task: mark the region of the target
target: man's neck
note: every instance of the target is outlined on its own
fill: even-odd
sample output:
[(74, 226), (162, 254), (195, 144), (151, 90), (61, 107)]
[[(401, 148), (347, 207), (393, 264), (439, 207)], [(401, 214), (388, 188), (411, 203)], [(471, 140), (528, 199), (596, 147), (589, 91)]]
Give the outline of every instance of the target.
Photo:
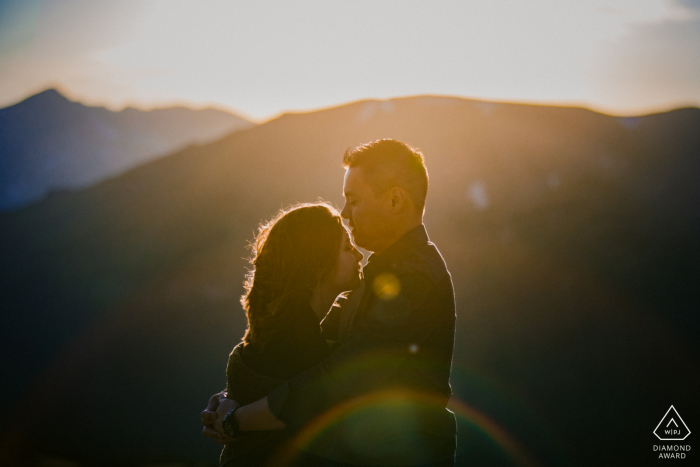
[(387, 249), (408, 233), (414, 229), (422, 224), (422, 219), (419, 219), (413, 222), (408, 222), (396, 229), (394, 235), (393, 235), (372, 251), (375, 254), (379, 254)]

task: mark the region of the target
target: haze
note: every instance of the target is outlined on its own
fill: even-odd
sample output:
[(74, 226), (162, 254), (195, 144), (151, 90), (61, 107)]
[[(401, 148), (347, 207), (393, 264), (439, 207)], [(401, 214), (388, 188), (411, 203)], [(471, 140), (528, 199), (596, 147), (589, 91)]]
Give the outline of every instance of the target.
[(418, 1), (285, 2), (122, 0), (112, 2), (15, 0), (0, 2), (0, 107), (7, 106), (48, 87), (56, 87), (75, 100), (116, 109), (131, 106), (147, 108), (179, 104), (230, 108), (261, 121), (288, 110), (309, 110), (361, 99), (423, 94), (454, 95), (479, 99), (583, 106), (618, 115), (638, 114), (700, 104), (700, 0), (650, 0), (565, 2), (553, 0), (511, 1)]

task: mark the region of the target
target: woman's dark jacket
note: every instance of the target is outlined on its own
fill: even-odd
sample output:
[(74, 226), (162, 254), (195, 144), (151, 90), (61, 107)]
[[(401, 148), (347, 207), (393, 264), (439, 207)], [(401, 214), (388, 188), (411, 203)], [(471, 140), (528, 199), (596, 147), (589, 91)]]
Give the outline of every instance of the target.
[[(257, 343), (238, 344), (230, 354), (227, 367), (227, 396), (245, 406), (264, 397), (273, 389), (289, 378), (320, 362), (328, 354), (328, 346), (321, 332), (319, 321), (312, 308), (306, 303), (297, 301), (289, 304), (280, 314), (286, 320), (267, 341), (264, 346)], [(289, 430), (276, 430), (274, 431), (244, 432), (239, 439), (225, 446), (219, 462), (222, 467), (261, 465), (293, 435)]]

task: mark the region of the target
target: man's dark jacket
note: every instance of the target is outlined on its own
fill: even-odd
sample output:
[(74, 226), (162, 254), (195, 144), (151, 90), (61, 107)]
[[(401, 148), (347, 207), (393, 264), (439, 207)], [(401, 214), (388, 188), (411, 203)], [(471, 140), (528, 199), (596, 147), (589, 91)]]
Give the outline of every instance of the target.
[(424, 225), (419, 225), (383, 252), (371, 255), (364, 269), (362, 287), (349, 297), (343, 308), (334, 309), (323, 322), (323, 331), (327, 338), (340, 341), (326, 359), (272, 390), (268, 396), (269, 406), (274, 415), (292, 429), (299, 429), (298, 447), (319, 456), (346, 463), (365, 465), (419, 465), (453, 459), (456, 442), (456, 426), (454, 415), (445, 408), (452, 392), (449, 383), (455, 331), (455, 307), (453, 285), (443, 259), (435, 246), (429, 241)]

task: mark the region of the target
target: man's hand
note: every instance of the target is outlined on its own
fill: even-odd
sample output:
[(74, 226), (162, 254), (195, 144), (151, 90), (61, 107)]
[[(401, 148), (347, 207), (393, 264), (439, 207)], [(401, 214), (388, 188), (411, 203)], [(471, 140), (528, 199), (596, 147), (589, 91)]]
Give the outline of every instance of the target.
[[(213, 427), (218, 417), (217, 410), (223, 401), (234, 402), (225, 398), (225, 393), (223, 390), (222, 392), (215, 394), (211, 397), (207, 406), (201, 414), (202, 423), (204, 426), (202, 431), (203, 435), (211, 438), (219, 444), (225, 444), (233, 440), (223, 435), (223, 429), (221, 434)], [(227, 412), (224, 412), (221, 419), (222, 421)]]
[(218, 436), (217, 442), (221, 444), (225, 444), (234, 440), (227, 436), (223, 428), (222, 424), (225, 417), (230, 411), (239, 405), (235, 400), (224, 398), (219, 400), (219, 404), (216, 410), (213, 428)]

